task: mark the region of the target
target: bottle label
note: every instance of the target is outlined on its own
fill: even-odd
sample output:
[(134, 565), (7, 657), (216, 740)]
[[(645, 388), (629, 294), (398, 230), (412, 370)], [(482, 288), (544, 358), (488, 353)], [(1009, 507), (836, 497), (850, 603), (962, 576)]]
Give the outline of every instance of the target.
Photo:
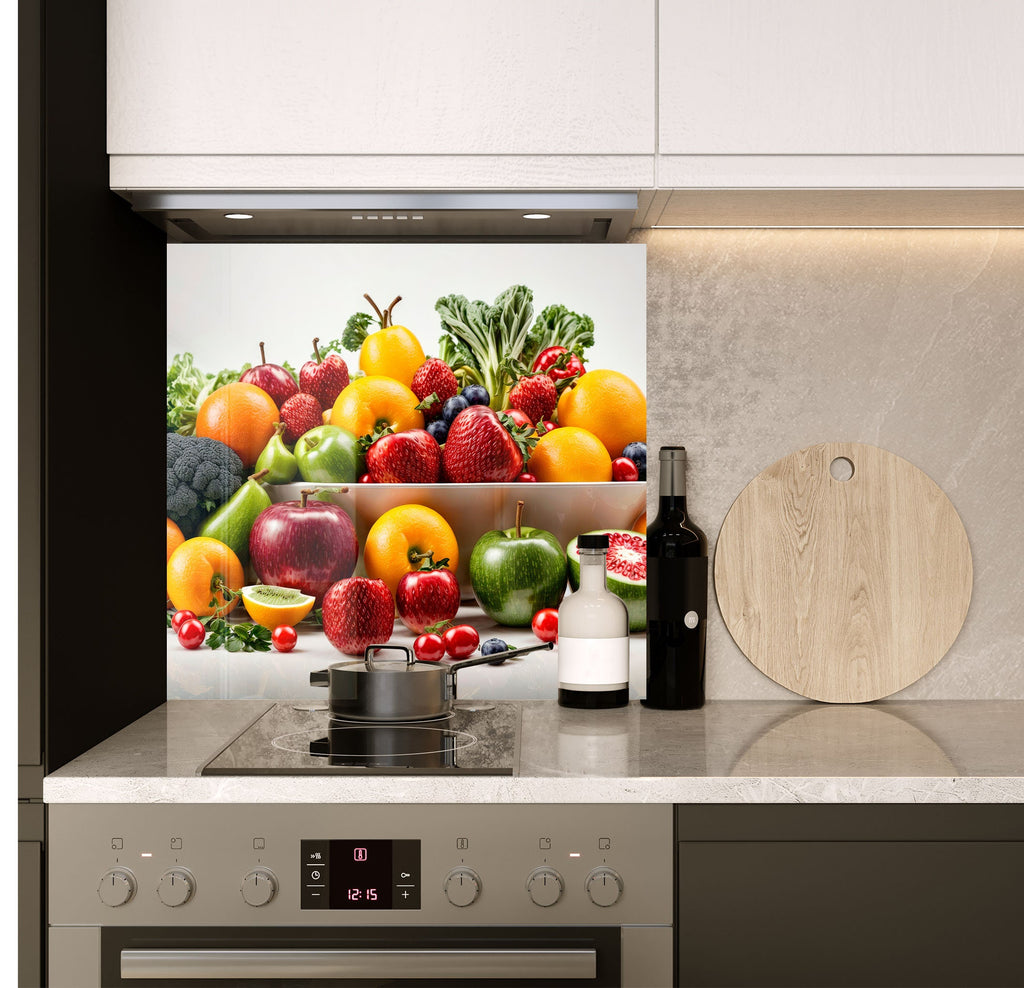
[(558, 666), (559, 688), (580, 691), (598, 691), (627, 688), (629, 679), (629, 639), (624, 637), (608, 638), (572, 638), (560, 635), (558, 639)]
[(649, 557), (647, 569), (647, 621), (684, 621), (686, 628), (694, 629), (706, 618), (708, 587), (708, 557), (703, 556), (678, 558), (660, 557)]

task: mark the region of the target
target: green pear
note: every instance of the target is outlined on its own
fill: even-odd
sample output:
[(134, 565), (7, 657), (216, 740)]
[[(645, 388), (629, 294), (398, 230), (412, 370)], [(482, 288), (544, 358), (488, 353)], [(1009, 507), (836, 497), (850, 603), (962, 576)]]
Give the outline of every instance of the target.
[(230, 547), (236, 554), (243, 566), (249, 565), (249, 537), (253, 524), (260, 513), (271, 505), (271, 500), (263, 485), (266, 481), (268, 470), (261, 470), (249, 477), (229, 499), (203, 521), (199, 528), (198, 535), (216, 539)]
[(294, 480), (298, 472), (298, 464), (297, 459), (284, 443), (282, 438), (285, 427), (285, 422), (278, 422), (275, 428), (275, 432), (256, 461), (255, 467), (256, 471), (267, 470), (266, 483), (277, 484), (289, 483)]

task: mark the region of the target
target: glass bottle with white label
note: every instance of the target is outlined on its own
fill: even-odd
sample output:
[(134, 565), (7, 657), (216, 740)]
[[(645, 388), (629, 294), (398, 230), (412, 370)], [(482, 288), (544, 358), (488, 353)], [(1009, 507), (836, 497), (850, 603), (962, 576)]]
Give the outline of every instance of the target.
[(593, 709), (625, 706), (628, 702), (629, 676), (629, 620), (626, 604), (606, 587), (606, 562), (609, 543), (607, 534), (583, 534), (576, 539), (580, 565), (579, 589), (565, 598), (559, 607), (558, 640), (558, 671), (559, 679), (558, 702), (562, 706)]

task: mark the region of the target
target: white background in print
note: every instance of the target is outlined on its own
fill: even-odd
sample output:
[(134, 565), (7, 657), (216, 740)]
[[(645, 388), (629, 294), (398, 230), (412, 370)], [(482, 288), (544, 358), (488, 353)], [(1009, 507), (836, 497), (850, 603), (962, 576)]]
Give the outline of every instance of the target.
[[(288, 362), (297, 369), (310, 356), (313, 336), (324, 342), (339, 338), (349, 316), (358, 311), (372, 312), (362, 293), (369, 293), (382, 308), (401, 295), (393, 320), (416, 334), (428, 355), (436, 355), (441, 322), (433, 307), (439, 297), (455, 293), (490, 303), (510, 285), (521, 284), (533, 289), (535, 315), (556, 302), (595, 320), (595, 345), (587, 355), (588, 368), (608, 367), (620, 370), (643, 386), (646, 373), (646, 310), (645, 245), (633, 244), (595, 245), (563, 244), (272, 244), (216, 245), (168, 244), (168, 361), (176, 353), (191, 352), (201, 370), (212, 372), (259, 362), (259, 341), (264, 341), (269, 362)], [(358, 354), (344, 354), (351, 371), (358, 368)]]

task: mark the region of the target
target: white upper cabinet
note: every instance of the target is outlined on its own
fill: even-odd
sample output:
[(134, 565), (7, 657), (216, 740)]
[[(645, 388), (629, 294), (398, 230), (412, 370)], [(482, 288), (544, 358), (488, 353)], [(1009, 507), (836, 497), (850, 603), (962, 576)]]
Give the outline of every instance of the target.
[[(754, 185), (762, 178), (813, 177), (816, 172), (840, 185), (872, 184), (888, 175), (898, 184), (929, 184), (928, 175), (945, 174), (956, 184), (969, 184), (972, 172), (1020, 181), (1020, 161), (956, 162), (954, 156), (1018, 156), (1024, 154), (1024, 2), (1013, 0), (659, 0), (659, 154), (689, 157), (691, 162), (663, 162), (662, 180), (689, 171), (690, 183)], [(851, 160), (826, 162), (828, 156), (851, 156)], [(905, 160), (912, 156), (929, 156), (930, 162)], [(727, 161), (725, 156), (748, 156), (747, 160)]]
[(666, 154), (1024, 154), (1024, 2), (1016, 0), (660, 0), (660, 66), (659, 151)]
[[(655, 0), (517, 0), (513, 3), (445, 0), (108, 0), (108, 152), (113, 156), (250, 156), (270, 161), (279, 156), (373, 156), (369, 171), (389, 156), (642, 156), (650, 174), (655, 150)], [(591, 162), (592, 178), (599, 185), (600, 167)]]

